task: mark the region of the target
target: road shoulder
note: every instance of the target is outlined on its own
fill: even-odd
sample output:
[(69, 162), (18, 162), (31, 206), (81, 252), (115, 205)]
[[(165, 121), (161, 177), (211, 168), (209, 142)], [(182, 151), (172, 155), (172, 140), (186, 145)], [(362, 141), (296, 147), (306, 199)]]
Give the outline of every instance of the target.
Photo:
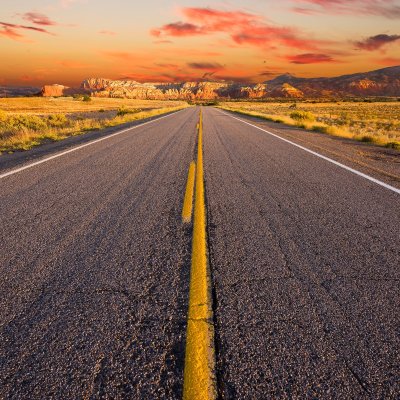
[(0, 155), (0, 173), (9, 171), (9, 170), (20, 167), (32, 162), (36, 162), (46, 157), (72, 148), (116, 133), (120, 131), (138, 126), (143, 124), (172, 114), (179, 111), (173, 111), (164, 114), (151, 117), (107, 128), (94, 131), (89, 131), (83, 134), (72, 136), (62, 140), (54, 142), (45, 142), (42, 144), (29, 150), (23, 151), (16, 151), (11, 154), (4, 154)]
[(397, 188), (400, 188), (400, 153), (393, 149), (384, 148), (344, 138), (326, 135), (322, 133), (306, 131), (302, 129), (264, 120), (260, 118), (238, 114), (224, 110), (223, 112), (236, 118), (244, 120), (270, 132), (332, 159), (371, 176)]

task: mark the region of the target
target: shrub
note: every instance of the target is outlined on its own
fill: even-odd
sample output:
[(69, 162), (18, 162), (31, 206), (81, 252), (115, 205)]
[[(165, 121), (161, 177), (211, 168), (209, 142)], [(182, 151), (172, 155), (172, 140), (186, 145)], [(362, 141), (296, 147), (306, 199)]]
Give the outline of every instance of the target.
[(82, 99), (83, 102), (88, 102), (92, 101), (92, 99), (89, 95), (85, 94)]
[(34, 115), (15, 115), (10, 117), (6, 121), (6, 126), (14, 130), (22, 130), (26, 129), (29, 130), (38, 131), (43, 130), (47, 128), (47, 124), (44, 119)]
[(363, 142), (371, 143), (374, 142), (374, 138), (372, 136), (368, 135), (364, 135), (360, 137), (360, 141)]
[(385, 146), (385, 147), (394, 149), (399, 150), (400, 150), (400, 142), (392, 141), (393, 142), (388, 142)]
[(295, 111), (290, 114), (290, 116), (291, 118), (296, 121), (315, 121), (315, 116), (311, 112), (303, 111)]
[(47, 117), (48, 122), (48, 126), (49, 125), (53, 127), (61, 127), (67, 125), (68, 121), (67, 117), (63, 114), (52, 114)]
[(128, 109), (124, 107), (120, 107), (117, 112), (117, 116), (123, 116), (127, 114), (131, 114), (138, 113), (142, 111), (141, 109)]

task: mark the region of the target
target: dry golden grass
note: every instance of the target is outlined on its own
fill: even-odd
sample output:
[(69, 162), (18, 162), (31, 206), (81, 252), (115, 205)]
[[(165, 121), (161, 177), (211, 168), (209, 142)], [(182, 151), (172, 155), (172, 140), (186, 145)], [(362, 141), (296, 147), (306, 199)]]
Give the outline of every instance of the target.
[(308, 102), (288, 103), (238, 102), (226, 102), (219, 104), (221, 108), (245, 114), (259, 117), (276, 122), (299, 127), (304, 129), (376, 144), (382, 146), (400, 149), (400, 102), (350, 102), (328, 103), (312, 103)]
[(44, 141), (58, 141), (70, 136), (78, 135), (88, 131), (100, 129), (154, 116), (181, 109), (189, 105), (184, 101), (155, 101), (120, 99), (94, 98), (90, 101), (84, 101), (71, 98), (11, 98), (9, 99), (0, 99), (0, 153), (11, 152), (18, 150), (26, 150), (38, 145)]
[(143, 110), (157, 108), (181, 106), (187, 102), (179, 101), (136, 100), (132, 99), (97, 98), (93, 97), (90, 102), (85, 102), (79, 99), (75, 99), (71, 97), (48, 98), (38, 97), (32, 97), (30, 98), (0, 98), (0, 110), (13, 113), (43, 115), (55, 113), (66, 113), (95, 112), (101, 110), (116, 110), (122, 107), (131, 108), (139, 108)]

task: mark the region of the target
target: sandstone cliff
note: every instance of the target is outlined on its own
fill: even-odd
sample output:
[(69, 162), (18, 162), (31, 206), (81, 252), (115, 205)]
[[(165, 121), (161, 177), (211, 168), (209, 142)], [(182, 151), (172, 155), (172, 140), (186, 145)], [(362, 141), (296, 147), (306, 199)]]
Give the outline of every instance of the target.
[(390, 96), (400, 96), (400, 66), (386, 68), (370, 72), (342, 76), (330, 78), (301, 78), (286, 74), (265, 82), (256, 84), (229, 82), (215, 82), (211, 81), (197, 82), (167, 83), (142, 83), (126, 80), (113, 80), (101, 78), (90, 78), (83, 81), (79, 90), (60, 85), (47, 85), (42, 88), (42, 96), (63, 96), (78, 93), (88, 93), (96, 97), (128, 98), (137, 99), (173, 100), (178, 99), (191, 101), (200, 100), (227, 99), (291, 98), (295, 99), (315, 97)]
[(265, 84), (241, 84), (222, 82), (194, 82), (172, 83), (140, 83), (133, 81), (116, 81), (100, 78), (89, 78), (82, 82), (81, 89), (89, 92), (96, 97), (117, 97), (147, 99), (172, 99), (195, 100), (210, 100), (220, 98), (259, 98), (266, 97), (267, 91)]
[(44, 97), (55, 97), (68, 96), (83, 92), (79, 89), (75, 88), (71, 88), (63, 85), (57, 84), (53, 84), (51, 85), (46, 85), (42, 87), (41, 94)]

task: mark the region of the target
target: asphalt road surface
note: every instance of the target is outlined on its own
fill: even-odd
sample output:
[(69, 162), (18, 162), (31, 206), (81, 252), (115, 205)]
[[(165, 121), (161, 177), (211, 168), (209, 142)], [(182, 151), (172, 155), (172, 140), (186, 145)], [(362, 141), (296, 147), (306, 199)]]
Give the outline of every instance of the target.
[[(180, 399), (182, 394), (191, 256), (192, 226), (182, 223), (181, 214), (189, 163), (195, 159), (199, 108), (190, 108), (93, 144), (0, 179), (0, 399)], [(209, 260), (212, 276), (217, 388), (220, 399), (397, 399), (400, 392), (400, 289), (400, 198), (399, 194), (233, 118), (217, 109), (204, 108), (204, 162)]]

